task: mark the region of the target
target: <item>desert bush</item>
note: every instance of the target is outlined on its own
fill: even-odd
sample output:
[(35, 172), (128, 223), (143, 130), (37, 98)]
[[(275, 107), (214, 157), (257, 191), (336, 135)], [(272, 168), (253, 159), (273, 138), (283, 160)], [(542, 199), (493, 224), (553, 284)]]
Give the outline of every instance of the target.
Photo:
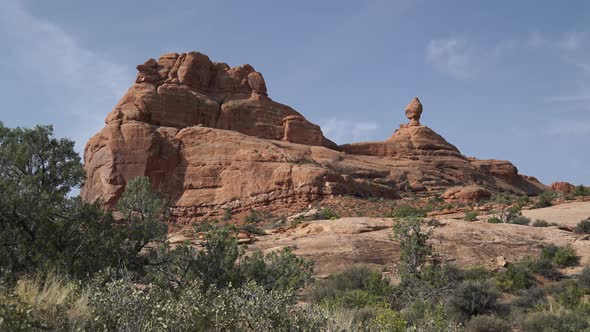
[(338, 219), (339, 215), (329, 208), (322, 208), (315, 214), (314, 219), (315, 220), (331, 220)]
[(555, 267), (555, 266), (551, 260), (545, 257), (541, 257), (537, 259), (535, 259), (529, 256), (525, 256), (521, 261), (520, 264), (527, 268), (530, 272), (541, 275), (547, 278), (552, 280), (556, 280), (561, 279), (562, 275)]
[(474, 316), (480, 315), (491, 314), (495, 313), (499, 309), (498, 299), (500, 295), (495, 289), (493, 285), (487, 282), (469, 281), (463, 281), (454, 291), (448, 301), (448, 308), (450, 312), (457, 316), (458, 319), (465, 321)]
[(547, 190), (549, 191), (545, 191), (539, 195), (537, 202), (533, 205), (533, 208), (540, 208), (549, 207), (553, 205), (553, 201), (557, 198), (557, 194), (555, 191)]
[(510, 264), (506, 269), (498, 273), (495, 277), (495, 281), (496, 285), (500, 290), (508, 292), (513, 292), (529, 288), (534, 285), (534, 281), (533, 277), (527, 269), (523, 265), (517, 264)]
[(264, 220), (264, 217), (262, 213), (256, 210), (250, 210), (249, 214), (245, 217), (245, 221), (249, 223), (255, 223), (260, 222)]
[(384, 278), (378, 271), (372, 271), (365, 267), (359, 266), (354, 266), (344, 271), (333, 275), (331, 275), (328, 279), (317, 281), (313, 288), (309, 292), (308, 296), (311, 301), (318, 303), (327, 300), (331, 300), (341, 296), (348, 291), (357, 290), (361, 290), (366, 292), (367, 296), (372, 295), (383, 301), (389, 297), (392, 290), (388, 280)]
[(522, 207), (530, 203), (531, 201), (531, 200), (528, 195), (523, 195), (516, 199), (516, 203), (520, 206)]
[(394, 226), (394, 239), (399, 243), (400, 249), (400, 258), (397, 267), (398, 273), (401, 279), (401, 285), (408, 284), (414, 279), (419, 279), (422, 267), (425, 265), (427, 257), (432, 254), (432, 248), (428, 241), (430, 234), (429, 232), (423, 232), (421, 229), (422, 220), (417, 217), (410, 217), (399, 221)]
[(577, 281), (573, 280), (564, 280), (560, 282), (551, 286), (550, 291), (557, 301), (559, 303), (566, 307), (574, 307), (581, 303), (583, 297), (585, 293), (585, 291), (581, 285)]
[(590, 234), (590, 218), (581, 221), (577, 224), (575, 228), (575, 232), (579, 234)]
[(372, 330), (381, 331), (402, 332), (407, 331), (407, 323), (402, 314), (390, 308), (381, 307), (376, 310), (374, 318), (370, 320), (369, 325)]
[(425, 211), (422, 209), (408, 205), (399, 205), (401, 206), (394, 207), (392, 211), (386, 216), (400, 219), (402, 218), (421, 217), (425, 217), (426, 215)]
[(222, 217), (223, 222), (224, 221), (228, 221), (231, 220), (232, 216), (232, 209), (230, 208), (226, 208), (225, 210), (224, 208), (224, 213)]
[(536, 312), (526, 315), (520, 322), (520, 328), (522, 332), (576, 332), (586, 330), (590, 325), (585, 315), (568, 312), (562, 312), (540, 311), (541, 312)]
[(492, 218), (488, 218), (487, 222), (490, 223), (495, 223), (493, 224), (502, 223), (504, 222), (499, 218), (497, 217), (490, 217)]
[(547, 227), (551, 226), (550, 223), (545, 220), (541, 219), (536, 219), (532, 224), (533, 227)]
[(571, 192), (571, 193), (574, 197), (581, 196), (586, 196), (590, 195), (590, 187), (586, 187), (582, 185), (578, 185), (580, 186), (576, 186)]
[(465, 326), (465, 332), (508, 332), (512, 331), (511, 325), (505, 321), (505, 320), (492, 315), (479, 315), (474, 317), (467, 322)]
[(524, 216), (517, 216), (509, 220), (510, 225), (511, 224), (522, 225), (526, 225), (530, 224), (531, 220), (528, 218)]
[(469, 221), (476, 221), (477, 219), (478, 213), (474, 211), (467, 211), (465, 214), (464, 220)]
[(173, 293), (154, 286), (139, 288), (129, 281), (124, 279), (110, 282), (93, 290), (90, 301), (93, 318), (91, 322), (91, 330), (113, 330), (136, 331), (166, 330), (265, 331), (273, 330), (282, 331), (300, 330), (298, 331), (321, 330), (326, 320), (323, 316), (312, 310), (295, 306), (295, 294), (291, 292), (273, 291), (269, 292), (251, 282), (239, 288), (232, 287), (223, 289), (209, 288), (206, 292), (202, 292), (202, 285), (195, 282)]
[(518, 293), (519, 297), (516, 298), (510, 302), (510, 306), (514, 308), (526, 309), (531, 308), (546, 302), (545, 294), (544, 290), (538, 287), (530, 287), (532, 288), (522, 290)]
[(567, 267), (579, 265), (580, 257), (576, 255), (576, 250), (569, 244), (565, 246), (550, 245), (542, 249), (541, 258), (546, 259), (561, 267)]

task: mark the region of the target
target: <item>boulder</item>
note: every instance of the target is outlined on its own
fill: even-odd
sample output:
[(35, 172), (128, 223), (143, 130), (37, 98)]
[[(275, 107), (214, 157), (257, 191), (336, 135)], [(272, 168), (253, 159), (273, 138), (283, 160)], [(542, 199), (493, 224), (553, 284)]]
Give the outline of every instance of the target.
[(491, 198), (492, 195), (490, 191), (484, 188), (474, 185), (469, 186), (457, 187), (448, 188), (440, 197), (446, 201), (453, 202), (462, 202), (464, 203), (477, 202)]
[(571, 192), (575, 187), (573, 184), (566, 182), (555, 182), (551, 184), (550, 187), (552, 190), (561, 192), (566, 194)]

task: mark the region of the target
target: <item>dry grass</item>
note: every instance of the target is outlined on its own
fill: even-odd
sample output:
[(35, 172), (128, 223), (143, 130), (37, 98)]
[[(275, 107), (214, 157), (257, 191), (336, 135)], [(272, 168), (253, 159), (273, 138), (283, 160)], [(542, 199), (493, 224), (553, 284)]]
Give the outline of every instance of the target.
[(23, 303), (31, 307), (39, 320), (43, 322), (55, 322), (65, 320), (73, 324), (85, 322), (90, 318), (89, 296), (85, 291), (81, 289), (78, 283), (66, 280), (53, 274), (50, 274), (45, 277), (26, 278), (22, 278), (15, 284), (14, 293), (19, 299)]

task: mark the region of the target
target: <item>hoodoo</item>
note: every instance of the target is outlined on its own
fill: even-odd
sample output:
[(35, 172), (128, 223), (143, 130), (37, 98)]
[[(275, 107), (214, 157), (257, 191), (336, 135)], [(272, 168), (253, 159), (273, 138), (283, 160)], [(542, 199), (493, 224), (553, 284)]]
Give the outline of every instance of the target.
[(324, 136), (319, 126), (310, 122), (300, 112), (270, 99), (263, 76), (249, 65), (230, 68), (226, 63), (211, 62), (207, 56), (197, 52), (179, 54), (169, 53), (139, 65), (137, 79), (106, 119), (106, 126), (87, 142), (84, 155), (87, 179), (81, 195), (88, 201), (100, 200), (109, 206), (113, 206), (129, 180), (139, 176), (149, 176), (153, 186), (168, 197), (173, 219), (178, 222), (191, 222), (222, 213), (226, 207), (238, 212), (265, 206), (274, 210), (293, 210), (329, 196), (347, 195), (363, 197), (397, 198), (401, 192), (410, 190), (420, 196), (440, 194), (450, 188), (476, 186), (491, 192), (511, 192), (519, 194), (536, 194), (547, 188), (535, 179), (518, 174), (516, 167), (507, 161), (479, 160), (463, 156), (456, 147), (428, 127), (420, 123), (423, 107), (418, 98), (413, 99), (404, 111), (410, 123), (401, 126), (386, 141), (349, 144), (338, 146)]

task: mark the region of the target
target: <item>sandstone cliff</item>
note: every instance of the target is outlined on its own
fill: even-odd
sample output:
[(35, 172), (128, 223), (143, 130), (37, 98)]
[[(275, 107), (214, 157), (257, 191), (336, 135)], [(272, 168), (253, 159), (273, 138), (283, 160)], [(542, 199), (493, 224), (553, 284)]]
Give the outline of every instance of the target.
[(266, 206), (273, 209), (296, 208), (332, 195), (398, 198), (399, 192), (411, 191), (420, 195), (439, 194), (451, 187), (476, 185), (491, 191), (534, 195), (547, 188), (533, 178), (519, 175), (516, 167), (506, 161), (472, 159), (462, 156), (458, 149), (419, 121), (423, 110), (419, 99), (413, 100), (405, 110), (410, 124), (400, 126), (390, 138), (382, 142), (359, 143), (337, 146), (323, 135), (319, 126), (309, 122), (298, 111), (269, 99), (264, 78), (249, 65), (231, 68), (227, 64), (212, 62), (203, 54), (192, 52), (185, 54), (165, 54), (157, 60), (151, 59), (138, 66), (138, 77), (134, 84), (106, 118), (106, 126), (87, 143), (84, 156), (87, 179), (81, 195), (88, 201), (101, 200), (110, 207), (116, 202), (128, 180), (138, 176), (149, 176), (154, 186), (169, 197), (172, 215), (175, 221), (187, 222), (222, 213), (227, 208), (239, 211)]

